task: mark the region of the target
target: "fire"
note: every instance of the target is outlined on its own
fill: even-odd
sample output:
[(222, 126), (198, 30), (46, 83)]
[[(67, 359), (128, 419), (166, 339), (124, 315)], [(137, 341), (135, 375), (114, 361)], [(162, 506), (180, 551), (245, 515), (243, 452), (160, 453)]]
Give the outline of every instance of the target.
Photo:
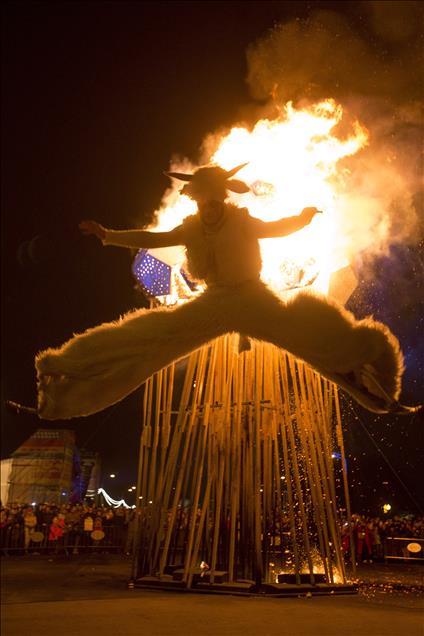
[[(284, 564), (284, 567), (278, 564), (273, 563), (269, 563), (269, 569), (270, 575), (274, 582), (277, 583), (279, 582), (278, 576), (282, 574), (295, 574), (295, 569), (294, 564), (290, 555)], [(312, 566), (312, 570), (315, 575), (320, 574), (325, 574), (326, 570), (324, 566), (323, 558), (316, 547), (312, 547), (309, 555)], [(344, 582), (342, 574), (336, 566), (334, 562), (331, 563), (327, 562), (327, 570), (331, 571), (332, 579), (335, 584), (340, 584)], [(309, 562), (305, 560), (301, 565), (298, 573), (310, 575)], [(285, 550), (286, 554), (291, 555), (289, 550)]]
[[(251, 192), (244, 195), (231, 195), (230, 199), (239, 206), (248, 208), (251, 215), (267, 221), (298, 214), (304, 207), (315, 206), (324, 213), (315, 217), (310, 226), (288, 237), (261, 241), (263, 265), (261, 276), (278, 293), (307, 285), (323, 292), (327, 291), (330, 274), (347, 264), (340, 252), (337, 217), (338, 190), (343, 179), (343, 171), (337, 166), (341, 159), (353, 155), (368, 144), (368, 132), (357, 121), (350, 125), (350, 133), (341, 140), (337, 135), (337, 128), (344, 118), (343, 108), (333, 100), (329, 99), (297, 111), (291, 103), (287, 104), (276, 119), (260, 119), (251, 130), (240, 126), (233, 127), (228, 134), (213, 138), (214, 148), (205, 161), (229, 169), (241, 163), (249, 162), (236, 176), (250, 184)], [(156, 231), (170, 230), (196, 209), (194, 202), (179, 193), (176, 186), (165, 195), (163, 208), (159, 211)], [(191, 170), (197, 166), (172, 164), (172, 170), (178, 171)], [(176, 266), (182, 264), (183, 258), (181, 252), (179, 258), (173, 257)]]

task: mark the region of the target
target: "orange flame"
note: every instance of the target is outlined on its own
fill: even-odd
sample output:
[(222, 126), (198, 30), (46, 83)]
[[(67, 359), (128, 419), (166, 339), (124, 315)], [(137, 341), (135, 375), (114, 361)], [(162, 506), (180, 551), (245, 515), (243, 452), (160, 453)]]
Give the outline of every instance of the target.
[[(297, 111), (289, 101), (277, 119), (260, 119), (251, 130), (240, 126), (233, 127), (227, 135), (215, 136), (212, 140), (216, 149), (208, 155), (208, 162), (228, 169), (245, 162), (249, 164), (236, 175), (250, 185), (252, 191), (244, 195), (231, 194), (230, 199), (239, 206), (248, 208), (252, 216), (268, 221), (298, 214), (304, 207), (315, 206), (324, 213), (315, 217), (310, 226), (288, 237), (261, 241), (263, 265), (261, 276), (277, 293), (284, 293), (287, 289), (310, 284), (319, 291), (327, 292), (330, 273), (348, 264), (344, 256), (340, 254), (337, 217), (338, 194), (334, 179), (344, 177), (337, 164), (340, 160), (356, 153), (368, 143), (368, 132), (357, 122), (352, 123), (350, 134), (342, 140), (336, 134), (335, 129), (343, 120), (343, 108), (333, 100), (329, 99)], [(195, 202), (179, 194), (176, 184), (164, 197), (163, 206), (157, 215), (158, 222), (154, 230), (163, 231), (171, 229), (196, 210)], [(171, 165), (173, 171), (191, 171), (197, 167), (186, 162)], [(174, 250), (173, 261), (179, 265), (183, 260), (183, 255), (176, 256)]]

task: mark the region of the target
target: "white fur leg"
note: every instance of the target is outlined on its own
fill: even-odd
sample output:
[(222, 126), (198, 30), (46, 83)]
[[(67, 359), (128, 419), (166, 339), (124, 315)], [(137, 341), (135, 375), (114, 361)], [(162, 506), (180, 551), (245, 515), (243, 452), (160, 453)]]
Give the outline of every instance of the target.
[(67, 419), (95, 413), (117, 402), (136, 389), (152, 374), (224, 332), (223, 328), (206, 295), (175, 309), (139, 310), (128, 314), (118, 321), (101, 325), (75, 336), (61, 347), (40, 352), (35, 361), (38, 379), (38, 408), (40, 417), (44, 419)]
[(311, 293), (300, 293), (287, 303), (282, 302), (263, 286), (258, 285), (251, 295), (250, 300), (253, 311), (242, 311), (240, 330), (255, 338), (273, 343), (308, 363), (318, 371), (335, 381), (343, 376), (347, 377), (352, 374), (365, 393), (370, 392), (388, 402), (397, 400), (400, 392), (403, 369), (403, 360), (398, 341), (386, 326), (370, 318), (358, 321), (354, 318), (353, 314), (336, 303), (325, 298)]
[(251, 337), (273, 343), (305, 361), (328, 378), (337, 382), (369, 409), (373, 403), (367, 400), (366, 391), (375, 390), (385, 401), (396, 400), (399, 394), (403, 363), (398, 341), (385, 326), (371, 319), (356, 321), (351, 313), (322, 297), (301, 293), (288, 303), (282, 302), (262, 283), (252, 282), (240, 286), (208, 290), (200, 297), (175, 309), (139, 310), (128, 314), (118, 321), (101, 325), (75, 336), (60, 348), (43, 350), (36, 358), (38, 381), (38, 406), (40, 417), (47, 419), (66, 419), (95, 413), (117, 402), (133, 391), (155, 372), (226, 332), (239, 332)]

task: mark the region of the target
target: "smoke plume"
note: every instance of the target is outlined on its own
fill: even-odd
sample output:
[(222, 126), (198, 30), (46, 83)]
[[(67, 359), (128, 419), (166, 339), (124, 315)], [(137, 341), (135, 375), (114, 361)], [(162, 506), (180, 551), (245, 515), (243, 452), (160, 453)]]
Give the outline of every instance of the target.
[(247, 80), (253, 97), (268, 104), (263, 108), (270, 113), (273, 105), (292, 101), (299, 107), (323, 98), (333, 97), (343, 105), (345, 112), (365, 125), (369, 132), (369, 146), (349, 161), (344, 195), (340, 199), (340, 227), (347, 251), (369, 250), (383, 254), (392, 244), (402, 242), (418, 243), (423, 237), (423, 154), (423, 77), (419, 70), (423, 68), (422, 20), (424, 15), (421, 2), (358, 2), (358, 15), (348, 22), (342, 15), (323, 11), (314, 12), (305, 20), (298, 19), (276, 26), (260, 40), (250, 46), (247, 52), (248, 68)]

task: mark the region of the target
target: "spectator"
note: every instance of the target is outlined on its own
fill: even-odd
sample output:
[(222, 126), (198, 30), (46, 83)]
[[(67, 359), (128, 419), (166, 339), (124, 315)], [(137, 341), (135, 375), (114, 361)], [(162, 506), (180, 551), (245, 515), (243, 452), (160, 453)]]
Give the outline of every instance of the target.
[(24, 533), (24, 543), (25, 553), (28, 553), (28, 549), (31, 541), (31, 536), (37, 524), (37, 518), (33, 510), (33, 506), (28, 506), (24, 511), (23, 515)]
[(59, 543), (63, 537), (65, 525), (64, 513), (60, 513), (54, 516), (50, 526), (49, 537), (48, 536), (50, 547), (54, 547), (56, 552), (58, 551)]
[[(44, 541), (37, 542), (37, 553), (48, 548), (56, 550), (62, 545), (68, 555), (72, 552), (78, 554), (82, 550), (93, 549), (92, 531), (101, 528), (106, 535), (94, 547), (98, 545), (105, 551), (132, 552), (135, 536), (135, 511), (122, 508), (95, 507), (90, 504), (65, 504), (61, 506), (49, 503), (42, 503), (35, 506), (12, 503), (1, 508), (0, 521), (0, 549), (4, 555), (22, 553), (31, 548), (31, 535), (34, 529), (44, 534)], [(412, 556), (407, 549), (408, 539), (424, 540), (424, 518), (411, 516), (386, 516), (382, 518), (371, 518), (356, 514), (352, 516), (352, 527), (358, 562), (364, 562), (383, 559), (386, 555), (404, 558)], [(181, 506), (177, 518), (177, 534), (173, 539), (175, 547), (179, 549), (184, 546), (191, 513), (190, 509)], [(280, 545), (279, 541), (284, 541), (290, 531), (290, 523), (287, 515), (282, 515), (280, 519), (276, 519), (274, 531), (275, 546)], [(341, 526), (341, 537), (343, 552), (348, 558), (350, 545), (349, 526), (346, 521)], [(310, 537), (314, 536), (317, 529), (310, 527)]]

